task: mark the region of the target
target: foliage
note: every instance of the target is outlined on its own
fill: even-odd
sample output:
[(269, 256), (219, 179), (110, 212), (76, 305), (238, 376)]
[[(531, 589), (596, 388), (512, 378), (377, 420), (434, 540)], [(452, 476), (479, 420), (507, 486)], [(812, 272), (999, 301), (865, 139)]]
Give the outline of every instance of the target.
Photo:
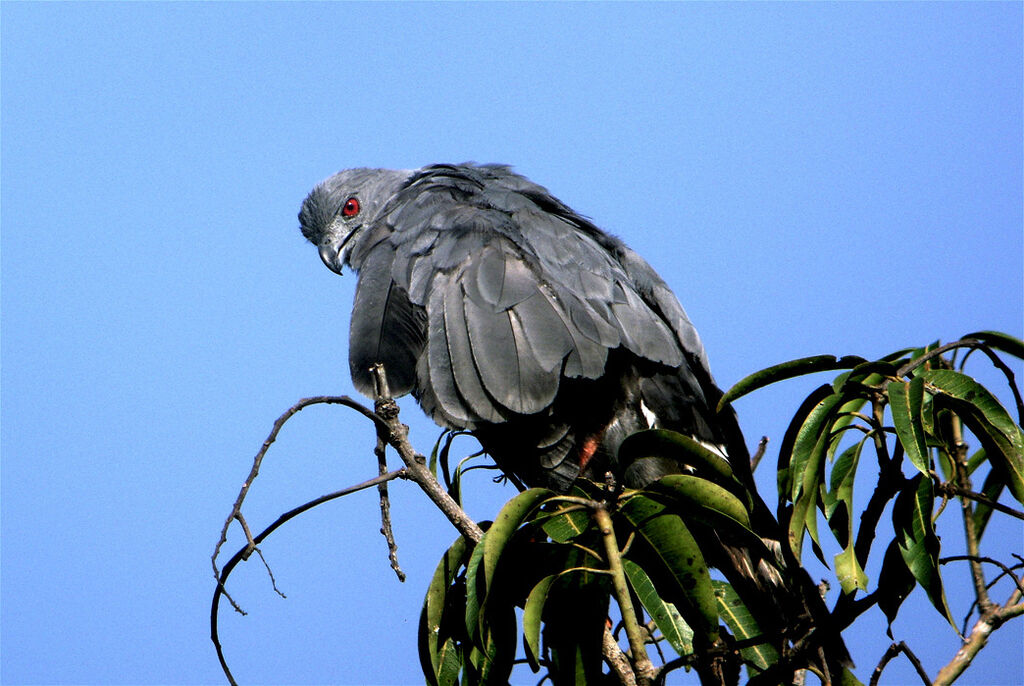
[[(774, 520), (750, 484), (741, 482), (726, 462), (687, 437), (660, 430), (639, 433), (622, 444), (619, 461), (664, 457), (690, 465), (689, 473), (667, 476), (644, 490), (622, 490), (611, 484), (580, 482), (565, 496), (541, 489), (524, 490), (504, 507), (476, 545), (461, 536), (444, 555), (430, 585), (421, 615), (420, 656), (427, 683), (442, 685), (507, 683), (522, 640), (524, 660), (533, 671), (545, 671), (554, 684), (649, 683), (678, 668), (695, 669), (704, 683), (735, 683), (743, 667), (751, 683), (791, 683), (797, 670), (808, 669), (826, 683), (856, 683), (838, 635), (860, 615), (877, 605), (891, 624), (908, 594), (918, 585), (955, 632), (941, 572), (946, 561), (934, 525), (939, 515), (962, 516), (968, 548), (955, 559), (971, 565), (979, 615), (992, 627), (1022, 613), (1019, 564), (998, 564), (1018, 585), (1004, 606), (990, 600), (979, 545), (992, 515), (1019, 517), (1024, 497), (1024, 406), (1012, 374), (997, 353), (1024, 358), (1024, 343), (1001, 333), (981, 332), (947, 345), (903, 350), (874, 361), (823, 356), (789, 362), (747, 377), (726, 394), (720, 406), (772, 383), (813, 372), (842, 371), (833, 381), (814, 390), (796, 413), (783, 438), (778, 459), (778, 503)], [(753, 560), (755, 569), (773, 568), (796, 586), (806, 541), (825, 565), (821, 535), (832, 535), (841, 550), (830, 563), (841, 595), (831, 611), (802, 595), (805, 611), (787, 616), (766, 595), (765, 584), (746, 581), (729, 560)], [(963, 361), (979, 350), (1007, 377), (1015, 403), (1016, 421), (989, 390), (963, 372)], [(853, 490), (858, 476), (870, 468), (878, 468), (876, 483), (859, 514)], [(971, 656), (954, 658), (934, 683), (950, 683), (969, 663)], [(461, 470), (448, 477), (449, 438), (441, 449), (446, 481), (457, 492)], [(877, 580), (869, 579), (864, 570), (871, 554), (883, 556)], [(971, 456), (966, 453), (970, 433), (981, 445)], [(619, 648), (620, 631), (625, 633), (629, 649)], [(881, 519), (891, 502), (891, 523)], [(980, 491), (972, 484), (983, 473)]]

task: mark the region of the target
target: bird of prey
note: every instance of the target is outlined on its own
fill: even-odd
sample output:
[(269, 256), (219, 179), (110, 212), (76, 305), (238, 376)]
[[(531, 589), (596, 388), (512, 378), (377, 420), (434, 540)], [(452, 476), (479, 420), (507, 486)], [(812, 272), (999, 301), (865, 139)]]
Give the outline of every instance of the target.
[(347, 266), (359, 274), (350, 328), (349, 367), (357, 390), (372, 397), (371, 365), (382, 362), (394, 396), (412, 393), (426, 413), (443, 427), (470, 431), (506, 474), (529, 486), (544, 486), (563, 493), (581, 475), (600, 481), (609, 470), (627, 486), (642, 486), (680, 466), (643, 462), (629, 466), (616, 464), (616, 450), (626, 435), (655, 426), (689, 434), (733, 462), (745, 467), (749, 459), (732, 410), (716, 416), (714, 409), (721, 394), (713, 381), (699, 336), (672, 291), (643, 258), (534, 183), (501, 165), (429, 165), (419, 170), (353, 169), (337, 173), (316, 186), (302, 204), (299, 219), (304, 236), (318, 247), (323, 263), (340, 275)]
[[(671, 290), (643, 258), (537, 185), (504, 165), (431, 165), (417, 170), (349, 169), (319, 183), (303, 202), (299, 215), (302, 234), (317, 247), (325, 265), (340, 275), (347, 266), (359, 274), (350, 328), (349, 363), (355, 387), (372, 397), (371, 365), (383, 363), (393, 395), (413, 394), (425, 412), (442, 426), (471, 432), (507, 476), (522, 484), (565, 492), (581, 476), (601, 482), (608, 471), (622, 486), (639, 487), (687, 467), (669, 460), (641, 459), (627, 465), (617, 463), (617, 448), (628, 435), (646, 428), (665, 428), (689, 435), (723, 457), (754, 498), (753, 524), (770, 548), (779, 551), (782, 534), (774, 517), (756, 494), (744, 441), (732, 409), (715, 413), (721, 393), (713, 381), (699, 335)], [(712, 559), (743, 597), (760, 599), (754, 611), (767, 634), (797, 642), (827, 612), (817, 589), (799, 565), (720, 537), (713, 529), (707, 533)], [(831, 644), (826, 675), (850, 661), (840, 637), (816, 639)]]

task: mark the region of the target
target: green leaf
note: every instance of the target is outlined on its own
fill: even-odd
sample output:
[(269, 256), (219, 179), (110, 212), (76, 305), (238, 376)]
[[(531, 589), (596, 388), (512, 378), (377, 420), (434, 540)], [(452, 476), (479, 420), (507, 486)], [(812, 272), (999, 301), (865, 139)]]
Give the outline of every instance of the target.
[(879, 576), (877, 591), (879, 609), (883, 612), (888, 621), (887, 634), (892, 638), (891, 626), (898, 614), (899, 608), (916, 584), (914, 576), (908, 568), (903, 558), (898, 540), (894, 538), (886, 550)]
[(465, 564), (468, 553), (468, 544), (465, 538), (459, 537), (441, 559), (430, 582), (421, 614), (419, 633), (419, 651), (423, 673), (430, 684), (442, 684), (442, 672), (451, 668), (452, 655), (446, 652), (447, 637), (454, 633), (459, 633), (456, 627), (445, 626), (445, 608), (450, 604), (457, 605), (461, 598), (450, 600), (448, 595), (460, 568)]
[(866, 435), (859, 441), (845, 450), (836, 461), (830, 475), (830, 490), (826, 499), (825, 513), (837, 542), (843, 547), (843, 551), (834, 557), (835, 571), (844, 593), (849, 593), (856, 589), (867, 590), (868, 580), (856, 556), (854, 547), (855, 539), (853, 532), (853, 490), (857, 466), (862, 450), (870, 435)]
[(890, 409), (897, 435), (907, 456), (915, 467), (923, 474), (928, 474), (930, 468), (925, 436), (925, 430), (923, 421), (924, 379), (920, 376), (915, 376), (910, 382), (906, 383), (896, 381), (889, 384), (888, 389)]
[[(667, 511), (666, 506), (648, 497), (637, 495), (631, 497), (622, 505), (620, 512), (632, 525), (641, 541), (645, 542), (664, 573), (660, 577), (672, 583), (672, 588), (662, 589), (660, 595), (673, 603), (688, 619), (688, 623), (709, 643), (715, 643), (719, 639), (717, 606), (708, 568), (698, 544), (680, 517)], [(650, 565), (644, 565), (645, 570), (652, 574)]]
[(543, 488), (533, 488), (518, 494), (504, 506), (482, 539), (484, 575), (485, 588), (490, 588), (498, 562), (509, 540), (518, 528), (541, 503), (555, 494), (551, 491)]
[(436, 676), (438, 686), (457, 686), (459, 682), (459, 676), (462, 669), (463, 661), (462, 650), (452, 638), (445, 640), (439, 652), (439, 656), (440, 664)]
[(868, 590), (868, 579), (856, 556), (854, 544), (852, 540), (843, 551), (834, 556), (835, 573), (841, 585), (843, 593), (848, 594), (857, 589)]
[(863, 358), (856, 356), (845, 356), (840, 358), (830, 355), (821, 355), (797, 359), (776, 365), (749, 375), (738, 382), (724, 394), (717, 407), (717, 411), (721, 412), (725, 405), (753, 391), (779, 381), (813, 373), (841, 369), (850, 369), (867, 361)]
[(930, 480), (919, 474), (906, 483), (893, 504), (892, 518), (900, 553), (907, 567), (926, 592), (934, 607), (955, 627), (945, 596), (938, 563), (940, 544), (934, 530), (932, 514), (934, 500), (933, 485)]
[(794, 488), (792, 466), (794, 444), (799, 433), (807, 421), (811, 413), (826, 399), (835, 395), (832, 387), (826, 384), (815, 389), (801, 404), (786, 430), (780, 447), (778, 467), (778, 485), (780, 504), (788, 500)]
[[(544, 506), (544, 512), (537, 515), (533, 520), (540, 522), (546, 535), (558, 543), (565, 543), (579, 536), (591, 528), (592, 518), (589, 510), (575, 503), (560, 502), (557, 498)], [(592, 496), (575, 483), (568, 495), (589, 500)]]
[(536, 673), (540, 667), (539, 663), (541, 656), (540, 635), (543, 610), (551, 586), (558, 577), (557, 573), (545, 577), (533, 587), (528, 596), (524, 607), (523, 620), (524, 643), (526, 650), (526, 656), (532, 671)]
[(674, 605), (663, 600), (658, 594), (652, 582), (644, 570), (632, 560), (623, 559), (623, 567), (627, 578), (641, 603), (673, 650), (680, 656), (691, 655), (693, 651), (693, 631), (682, 617)]
[[(1006, 483), (999, 469), (990, 469), (984, 481), (981, 493), (992, 501), (997, 502)], [(973, 519), (977, 540), (981, 539), (994, 509), (982, 501), (974, 504)]]
[(499, 613), (492, 613), (484, 629), (481, 642), (471, 649), (467, 681), (484, 686), (488, 684), (507, 684), (513, 666), (516, 646), (515, 616), (510, 606)]
[(699, 518), (708, 513), (715, 515), (708, 522), (713, 525), (719, 522), (719, 517), (724, 517), (736, 523), (744, 529), (750, 529), (749, 513), (746, 506), (734, 495), (729, 491), (706, 479), (686, 474), (672, 474), (664, 477), (650, 486), (650, 490), (671, 496), (671, 504), (681, 510), (688, 518), (692, 515)]
[(1004, 333), (995, 331), (980, 331), (965, 335), (963, 339), (975, 339), (984, 343), (989, 347), (993, 349), (1002, 351), (1020, 359), (1024, 359), (1024, 341)]
[[(824, 459), (831, 442), (831, 427), (836, 418), (835, 409), (845, 400), (841, 395), (829, 393), (814, 406), (797, 432), (792, 445), (792, 455), (790, 461), (790, 496), (793, 506), (788, 529), (788, 539), (792, 550), (798, 561), (800, 561), (804, 530), (808, 530), (808, 519), (816, 516), (815, 509), (825, 475)], [(811, 530), (815, 534), (815, 522), (810, 522)]]
[(1002, 470), (1009, 490), (1018, 501), (1024, 504), (1024, 433), (994, 396), (972, 378), (964, 374), (950, 370), (926, 370), (918, 374), (935, 389), (937, 401), (948, 403), (971, 431), (982, 442), (993, 468)]
[(610, 577), (606, 574), (597, 575), (581, 569), (561, 573), (549, 591), (544, 611), (543, 641), (550, 660), (549, 673), (552, 683), (585, 685), (600, 683), (603, 663), (602, 652), (603, 637), (609, 609)]
[(741, 654), (748, 666), (753, 665), (758, 671), (766, 669), (780, 660), (778, 652), (768, 640), (758, 643), (752, 641), (763, 637), (763, 633), (759, 625), (745, 604), (730, 584), (719, 580), (712, 580), (713, 585), (721, 617), (739, 642), (752, 642), (741, 650)]
[(486, 594), (486, 588), (482, 571), (484, 556), (484, 549), (481, 541), (473, 549), (466, 568), (465, 628), (471, 639), (477, 644), (482, 643), (481, 624), (481, 610)]

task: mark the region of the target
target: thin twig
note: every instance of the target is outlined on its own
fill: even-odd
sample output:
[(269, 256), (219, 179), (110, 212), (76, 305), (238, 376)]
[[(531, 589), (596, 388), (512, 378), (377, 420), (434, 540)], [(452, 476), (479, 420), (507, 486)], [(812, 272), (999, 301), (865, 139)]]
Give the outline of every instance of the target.
[[(980, 554), (980, 548), (971, 500), (967, 498), (960, 498), (961, 512), (963, 520), (968, 560), (979, 610), (983, 616), (990, 608), (992, 604), (987, 591), (984, 571), (977, 559)], [(968, 492), (972, 491), (970, 478), (967, 465), (967, 445), (963, 439), (962, 424), (955, 414), (952, 418), (952, 436), (955, 453), (953, 461), (954, 483), (960, 489)]]
[(952, 495), (967, 498), (983, 504), (995, 510), (1018, 519), (1024, 520), (1024, 512), (1016, 510), (980, 493), (965, 489), (954, 483), (950, 482), (937, 484), (937, 491), (944, 496)]
[(751, 472), (753, 473), (757, 468), (762, 458), (764, 457), (769, 440), (768, 436), (762, 436), (759, 441), (757, 449), (751, 459)]
[[(221, 596), (227, 597), (237, 611), (243, 614), (247, 614), (231, 600), (225, 589), (226, 581), (237, 564), (247, 558), (252, 549), (247, 542), (225, 565), (218, 575), (217, 584), (212, 601), (210, 617), (211, 635), (222, 669), (232, 686), (236, 683), (227, 664), (219, 638), (218, 621), (219, 604)], [(323, 503), (379, 484), (397, 478), (407, 478), (407, 470), (402, 468), (335, 492), (319, 497), (285, 513), (253, 539), (254, 544), (258, 545), (274, 531), (289, 520)]]
[[(1012, 568), (999, 561), (989, 557), (984, 556), (964, 555), (954, 555), (938, 559), (940, 564), (945, 564), (949, 562), (966, 560), (974, 562), (984, 562), (998, 567), (1005, 573), (999, 577), (1008, 576), (1012, 579), (1019, 590), (1024, 594), (1024, 582), (1014, 574)], [(991, 584), (989, 584), (988, 588), (991, 588)]]
[[(400, 567), (397, 557), (397, 545), (395, 541), (391, 522), (389, 497), (386, 481), (378, 484), (382, 525), (380, 531), (387, 541), (390, 565), (395, 572), (400, 582), (404, 582), (407, 578), (404, 572)], [(381, 475), (387, 473), (386, 452), (386, 444), (378, 434), (377, 444), (375, 450), (378, 460), (378, 470)]]
[(881, 659), (873, 673), (868, 686), (877, 686), (882, 672), (890, 661), (902, 652), (914, 666), (918, 674), (921, 678), (925, 686), (929, 686), (931, 682), (920, 661), (916, 656), (904, 642), (900, 642), (891, 644)]
[(245, 556), (250, 555), (255, 544), (241, 511), (242, 504), (259, 472), (262, 461), (269, 448), (274, 442), (285, 423), (293, 416), (306, 407), (317, 404), (340, 404), (354, 409), (370, 419), (379, 427), (383, 424), (382, 420), (366, 407), (346, 396), (317, 396), (301, 399), (282, 414), (274, 423), (272, 429), (256, 455), (250, 472), (243, 484), (230, 513), (225, 522), (211, 559), (215, 579), (219, 579), (221, 575), (217, 562), (221, 548), (226, 541), (231, 522), (237, 520), (242, 525), (247, 537), (248, 545)]

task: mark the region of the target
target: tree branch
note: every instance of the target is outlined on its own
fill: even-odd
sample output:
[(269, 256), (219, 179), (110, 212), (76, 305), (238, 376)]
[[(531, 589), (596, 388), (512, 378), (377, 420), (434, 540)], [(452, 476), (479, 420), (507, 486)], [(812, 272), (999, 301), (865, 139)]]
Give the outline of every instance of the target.
[(417, 483), (459, 532), (475, 543), (481, 540), (483, 531), (462, 509), (448, 493), (443, 489), (426, 464), (425, 458), (414, 450), (408, 440), (408, 427), (399, 421), (399, 408), (391, 396), (383, 364), (374, 364), (370, 370), (374, 381), (375, 391), (375, 415), (381, 419), (383, 426), (378, 425), (378, 429), (386, 442), (394, 448), (406, 465), (408, 477)]
[(1002, 607), (993, 606), (982, 613), (963, 645), (950, 662), (940, 670), (932, 686), (947, 686), (953, 683), (967, 668), (981, 649), (987, 644), (988, 637), (1005, 622), (1010, 619), (1024, 614), (1024, 605), (1021, 601), (1022, 593), (1020, 589), (1014, 589), (1006, 605)]
[(913, 665), (921, 678), (925, 686), (930, 686), (931, 682), (920, 661), (916, 656), (904, 642), (892, 643), (881, 659), (873, 673), (868, 686), (877, 686), (882, 672), (889, 662), (901, 653), (904, 653)]

